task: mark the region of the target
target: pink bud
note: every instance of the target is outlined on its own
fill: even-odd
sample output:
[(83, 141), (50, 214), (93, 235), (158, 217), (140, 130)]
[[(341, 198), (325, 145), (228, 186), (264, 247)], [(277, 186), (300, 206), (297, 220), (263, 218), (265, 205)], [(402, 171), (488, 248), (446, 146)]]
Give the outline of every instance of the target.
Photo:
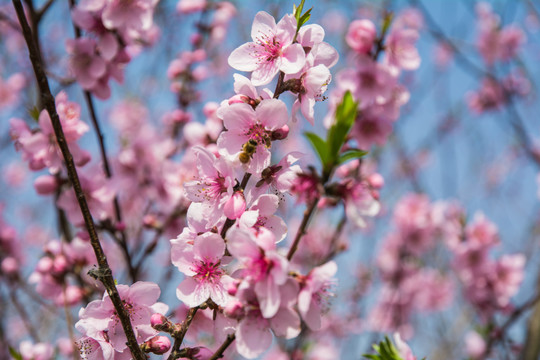
[(230, 282), (229, 282), (227, 286), (227, 291), (229, 295), (234, 296), (236, 295), (240, 282), (239, 280), (235, 280)]
[(63, 305), (64, 303), (68, 305), (73, 305), (77, 304), (81, 300), (83, 296), (83, 292), (82, 291), (79, 287), (72, 285), (71, 285), (66, 288), (65, 293), (65, 295), (63, 291), (61, 296), (57, 299), (56, 304), (59, 305)]
[(353, 49), (362, 54), (366, 54), (370, 52), (376, 37), (376, 29), (374, 24), (369, 20), (365, 19), (363, 20), (356, 20), (351, 23), (348, 30), (346, 37), (346, 41), (349, 46)]
[(68, 270), (69, 265), (67, 259), (62, 255), (58, 255), (54, 260), (52, 270), (55, 274), (61, 274)]
[(289, 127), (286, 125), (283, 126), (283, 127), (272, 132), (272, 140), (282, 140), (286, 138), (287, 138), (289, 131)]
[(224, 213), (229, 219), (234, 220), (239, 218), (244, 212), (246, 208), (245, 198), (242, 191), (236, 191), (233, 195), (224, 205)]
[(369, 175), (368, 179), (367, 179), (369, 183), (373, 188), (377, 189), (381, 189), (384, 185), (384, 178), (378, 173), (374, 173), (370, 175)]
[(225, 307), (224, 312), (225, 315), (230, 318), (236, 319), (240, 319), (244, 314), (243, 304), (239, 301), (229, 301)]
[(229, 97), (228, 104), (231, 105), (237, 103), (249, 103), (249, 97), (245, 96), (247, 95), (238, 94), (236, 95), (235, 95), (230, 98)]
[(151, 352), (160, 355), (165, 353), (170, 349), (171, 345), (170, 339), (168, 337), (164, 336), (156, 336), (144, 344), (148, 346), (148, 352)]
[(41, 273), (48, 273), (53, 267), (53, 261), (50, 257), (46, 256), (46, 257), (41, 258), (38, 262), (36, 266), (36, 270)]
[(7, 274), (7, 275), (16, 273), (19, 267), (18, 261), (15, 258), (11, 257), (7, 257), (2, 261), (1, 266), (2, 273)]
[(169, 320), (163, 315), (159, 313), (154, 313), (151, 317), (150, 322), (151, 320), (151, 326), (153, 327), (166, 324)]
[(54, 176), (48, 175), (42, 175), (37, 178), (34, 182), (34, 186), (38, 194), (43, 195), (48, 195), (54, 193), (58, 187), (58, 184), (57, 180)]

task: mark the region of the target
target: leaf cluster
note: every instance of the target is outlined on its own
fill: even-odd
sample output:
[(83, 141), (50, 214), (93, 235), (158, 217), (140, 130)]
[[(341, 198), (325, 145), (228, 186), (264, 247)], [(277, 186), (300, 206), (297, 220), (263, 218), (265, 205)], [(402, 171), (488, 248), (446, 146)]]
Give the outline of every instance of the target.
[(346, 142), (350, 131), (353, 125), (357, 115), (357, 111), (358, 103), (354, 101), (351, 93), (347, 90), (341, 102), (337, 107), (335, 117), (335, 121), (327, 133), (326, 140), (324, 140), (316, 134), (311, 132), (306, 132), (305, 135), (317, 153), (322, 165), (323, 171), (323, 176), (327, 177), (331, 174), (335, 167), (353, 159), (357, 159), (365, 156), (368, 152), (358, 149), (350, 149), (342, 153), (341, 149)]

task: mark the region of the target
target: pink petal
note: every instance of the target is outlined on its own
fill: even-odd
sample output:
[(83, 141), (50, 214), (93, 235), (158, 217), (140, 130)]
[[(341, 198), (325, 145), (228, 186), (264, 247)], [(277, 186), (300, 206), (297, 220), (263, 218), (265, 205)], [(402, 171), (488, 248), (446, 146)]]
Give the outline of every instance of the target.
[(278, 58), (272, 61), (266, 62), (261, 64), (252, 72), (251, 79), (253, 86), (261, 86), (270, 83), (275, 76), (280, 70), (281, 58)]
[(283, 101), (276, 99), (269, 99), (267, 100), (263, 100), (256, 109), (255, 112), (257, 119), (264, 125), (266, 129), (272, 131), (280, 128), (287, 124), (289, 118), (288, 114), (287, 107)]
[(255, 285), (255, 292), (259, 301), (260, 308), (263, 318), (270, 318), (274, 316), (277, 312), (279, 308), (280, 302), (280, 295), (279, 288), (272, 278), (268, 277), (262, 281), (257, 282)]
[(234, 50), (230, 55), (228, 59), (228, 65), (237, 70), (249, 72), (256, 70), (258, 66), (257, 59), (253, 54), (255, 44), (251, 42), (242, 45)]
[(272, 340), (272, 336), (267, 324), (267, 320), (255, 317), (248, 317), (239, 323), (236, 333), (236, 348), (239, 354), (249, 359), (254, 359), (270, 347)]
[(179, 300), (180, 300), (190, 307), (194, 307), (199, 305), (206, 301), (210, 296), (210, 291), (209, 287), (200, 284), (194, 279), (190, 277), (186, 277), (180, 284), (177, 289), (176, 294)]
[(194, 244), (193, 249), (198, 258), (206, 260), (214, 263), (220, 260), (223, 256), (225, 252), (225, 244), (223, 239), (219, 234), (211, 233), (206, 233), (197, 237)]
[(299, 335), (301, 329), (300, 324), (301, 326), (300, 318), (297, 313), (293, 309), (286, 307), (280, 308), (276, 315), (271, 319), (270, 318), (271, 327), (274, 332), (276, 336), (281, 337), (288, 339), (294, 338)]
[(284, 49), (283, 53), (281, 66), (278, 69), (282, 71), (287, 74), (294, 74), (300, 71), (304, 67), (305, 63), (305, 52), (301, 44), (296, 43), (291, 45)]
[(253, 41), (256, 41), (258, 37), (265, 36), (274, 35), (276, 28), (276, 23), (274, 18), (269, 14), (263, 11), (261, 11), (256, 14), (252, 25), (251, 34)]

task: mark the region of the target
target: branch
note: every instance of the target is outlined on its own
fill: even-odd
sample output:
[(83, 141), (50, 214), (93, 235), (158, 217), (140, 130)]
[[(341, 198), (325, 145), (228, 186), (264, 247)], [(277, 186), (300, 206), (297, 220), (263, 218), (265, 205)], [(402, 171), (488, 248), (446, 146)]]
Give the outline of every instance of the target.
[(229, 335), (228, 335), (226, 340), (224, 341), (220, 347), (209, 359), (210, 360), (216, 360), (222, 357), (224, 352), (232, 343), (235, 339), (235, 335), (233, 334)]
[(41, 99), (44, 106), (49, 114), (58, 144), (64, 158), (69, 179), (73, 186), (96, 257), (99, 267), (98, 272), (94, 272), (94, 276), (100, 280), (106, 288), (118, 315), (127, 338), (128, 346), (135, 360), (145, 360), (146, 358), (139, 347), (127, 312), (118, 293), (106, 256), (102, 248), (86, 199), (85, 195), (82, 189), (72, 155), (68, 147), (67, 143), (59, 117), (55, 107), (55, 101), (50, 89), (48, 81), (37, 45), (34, 40), (32, 32), (26, 18), (23, 6), (20, 0), (12, 0), (14, 6), (18, 17), (29, 52), (29, 57), (32, 64), (38, 85)]
[(172, 335), (175, 339), (171, 352), (167, 360), (173, 360), (177, 359), (180, 355), (180, 347), (192, 321), (193, 321), (195, 315), (199, 308), (200, 307), (195, 307), (190, 309), (186, 318), (184, 322), (182, 322), (181, 328), (179, 332)]
[(320, 196), (317, 196), (313, 201), (309, 208), (304, 211), (304, 215), (300, 226), (296, 234), (293, 244), (290, 249), (287, 255), (287, 259), (290, 261), (294, 255), (297, 250), (300, 240), (305, 233), (306, 233), (307, 227), (320, 199)]

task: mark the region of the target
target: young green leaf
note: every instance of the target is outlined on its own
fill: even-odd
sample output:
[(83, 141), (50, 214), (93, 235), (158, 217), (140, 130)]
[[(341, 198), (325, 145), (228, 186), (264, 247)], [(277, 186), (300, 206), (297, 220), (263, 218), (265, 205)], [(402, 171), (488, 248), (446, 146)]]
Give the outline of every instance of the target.
[(323, 166), (324, 168), (328, 162), (328, 146), (326, 142), (317, 135), (313, 133), (309, 132), (306, 132), (305, 135), (317, 153), (320, 159)]
[(347, 91), (344, 96), (342, 102), (337, 106), (336, 113), (336, 121), (329, 130), (327, 137), (327, 141), (331, 159), (335, 162), (337, 162), (341, 148), (345, 142), (346, 138), (352, 127), (356, 118), (358, 103), (353, 100), (351, 93)]
[(293, 13), (297, 21), (299, 22), (305, 1), (306, 0), (302, 0), (298, 6), (297, 8), (296, 5), (293, 5)]
[(338, 164), (340, 165), (348, 161), (353, 159), (357, 159), (361, 158), (367, 154), (369, 153), (366, 151), (361, 150), (357, 149), (351, 149), (341, 154), (338, 160)]
[(21, 354), (17, 352), (14, 348), (10, 346), (9, 349), (9, 351), (11, 355), (14, 360), (23, 360), (23, 358)]

